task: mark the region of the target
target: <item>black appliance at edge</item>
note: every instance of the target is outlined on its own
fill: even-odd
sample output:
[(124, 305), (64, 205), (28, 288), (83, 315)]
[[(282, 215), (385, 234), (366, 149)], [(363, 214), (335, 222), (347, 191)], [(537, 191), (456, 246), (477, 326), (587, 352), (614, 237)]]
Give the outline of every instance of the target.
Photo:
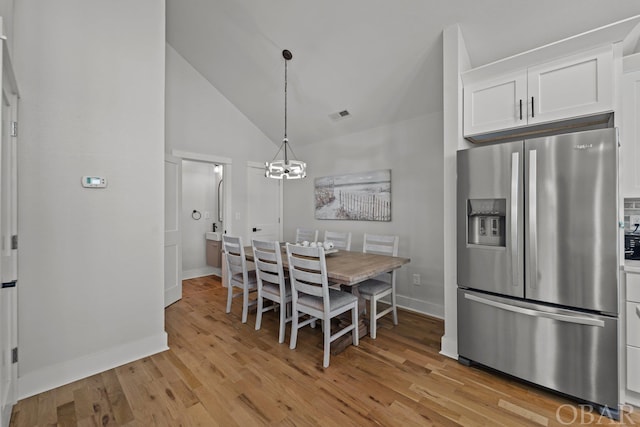
[(640, 260), (640, 234), (625, 233), (625, 259), (636, 260)]

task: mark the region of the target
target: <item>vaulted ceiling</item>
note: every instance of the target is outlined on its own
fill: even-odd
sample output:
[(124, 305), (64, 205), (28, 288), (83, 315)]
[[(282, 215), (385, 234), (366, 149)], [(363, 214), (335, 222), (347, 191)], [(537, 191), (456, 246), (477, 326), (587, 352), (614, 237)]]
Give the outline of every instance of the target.
[[(288, 66), (288, 135), (294, 147), (431, 113), (442, 111), (442, 30), (452, 24), (459, 23), (473, 67), (479, 66), (623, 19), (640, 14), (640, 0), (266, 0), (167, 0), (167, 42), (276, 144), (280, 145), (284, 126), (284, 61), (281, 51), (288, 48), (294, 55)], [(331, 116), (348, 109), (350, 116), (337, 120)]]

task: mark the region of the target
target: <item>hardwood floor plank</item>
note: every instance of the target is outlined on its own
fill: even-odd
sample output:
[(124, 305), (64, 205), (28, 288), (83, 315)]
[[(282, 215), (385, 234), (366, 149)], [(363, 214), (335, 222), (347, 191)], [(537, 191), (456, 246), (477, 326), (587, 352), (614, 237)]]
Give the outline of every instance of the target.
[(228, 396), (224, 390), (219, 390), (215, 387), (202, 387), (194, 391), (194, 393), (199, 399), (208, 415), (215, 420), (218, 425), (231, 427), (240, 426), (232, 416), (228, 403), (235, 396)]
[(114, 419), (118, 424), (123, 425), (135, 419), (130, 406), (115, 370), (110, 370), (102, 373), (102, 376), (108, 399)]
[[(31, 426), (36, 425), (41, 421), (38, 417), (40, 413), (39, 409), (40, 401), (39, 396), (32, 396), (19, 402), (19, 405), (14, 406), (12, 417), (11, 424), (17, 426), (25, 425), (26, 426)], [(55, 410), (56, 412), (55, 419), (57, 422), (57, 405)]]
[(549, 421), (547, 417), (526, 409), (507, 400), (499, 399), (498, 406), (518, 415), (530, 420), (540, 425), (545, 427), (549, 425)]
[(175, 353), (170, 351), (163, 352), (163, 354), (169, 362), (173, 364), (176, 369), (181, 375), (182, 379), (192, 388), (196, 388), (202, 385), (200, 382), (193, 374), (190, 370), (180, 359)]
[(284, 344), (277, 343), (278, 312), (265, 313), (261, 330), (255, 331), (255, 312), (246, 324), (241, 323), (241, 309), (237, 303), (230, 314), (225, 314), (226, 290), (214, 276), (183, 281), (183, 299), (164, 310), (170, 349), (18, 402), (13, 411), (11, 427), (110, 425), (133, 427), (162, 426), (337, 426), (542, 426), (557, 427), (567, 425), (623, 425), (640, 424), (640, 414), (629, 413), (624, 423), (616, 423), (583, 410), (576, 402), (505, 376), (474, 367), (467, 367), (439, 354), (443, 325), (441, 320), (400, 309), (398, 326), (394, 326), (388, 316), (381, 319), (377, 340), (365, 336), (357, 347), (350, 346), (339, 355), (332, 355), (329, 369), (322, 368), (322, 333), (320, 327), (299, 330), (297, 349), (289, 350), (290, 326)]
[(189, 424), (195, 427), (216, 427), (220, 425), (211, 416), (206, 410), (202, 404), (199, 402), (187, 408), (186, 412), (189, 422)]
[[(78, 423), (76, 415), (75, 402), (70, 402), (57, 407), (57, 425), (61, 427), (75, 427)], [(37, 425), (36, 423), (32, 425)]]
[(57, 425), (57, 408), (55, 399), (50, 397), (52, 395), (48, 395), (43, 393), (38, 396), (38, 409), (37, 418), (40, 424), (49, 425)]

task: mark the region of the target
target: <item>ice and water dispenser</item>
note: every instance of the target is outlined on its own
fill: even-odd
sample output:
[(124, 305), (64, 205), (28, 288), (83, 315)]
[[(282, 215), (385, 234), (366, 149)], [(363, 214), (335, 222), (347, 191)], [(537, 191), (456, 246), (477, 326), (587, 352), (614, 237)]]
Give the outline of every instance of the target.
[(504, 247), (506, 240), (505, 236), (506, 222), (506, 199), (468, 199), (467, 204), (468, 244), (491, 246), (500, 246)]

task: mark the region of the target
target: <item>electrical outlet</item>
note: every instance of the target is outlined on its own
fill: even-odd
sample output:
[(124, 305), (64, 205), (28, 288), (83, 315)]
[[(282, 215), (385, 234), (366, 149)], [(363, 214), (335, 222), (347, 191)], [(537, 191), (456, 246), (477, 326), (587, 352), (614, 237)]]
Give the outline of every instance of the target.
[(635, 227), (636, 224), (640, 224), (640, 215), (630, 215), (630, 225), (633, 227)]
[(413, 274), (413, 284), (416, 285), (421, 285), (421, 278), (420, 274)]

